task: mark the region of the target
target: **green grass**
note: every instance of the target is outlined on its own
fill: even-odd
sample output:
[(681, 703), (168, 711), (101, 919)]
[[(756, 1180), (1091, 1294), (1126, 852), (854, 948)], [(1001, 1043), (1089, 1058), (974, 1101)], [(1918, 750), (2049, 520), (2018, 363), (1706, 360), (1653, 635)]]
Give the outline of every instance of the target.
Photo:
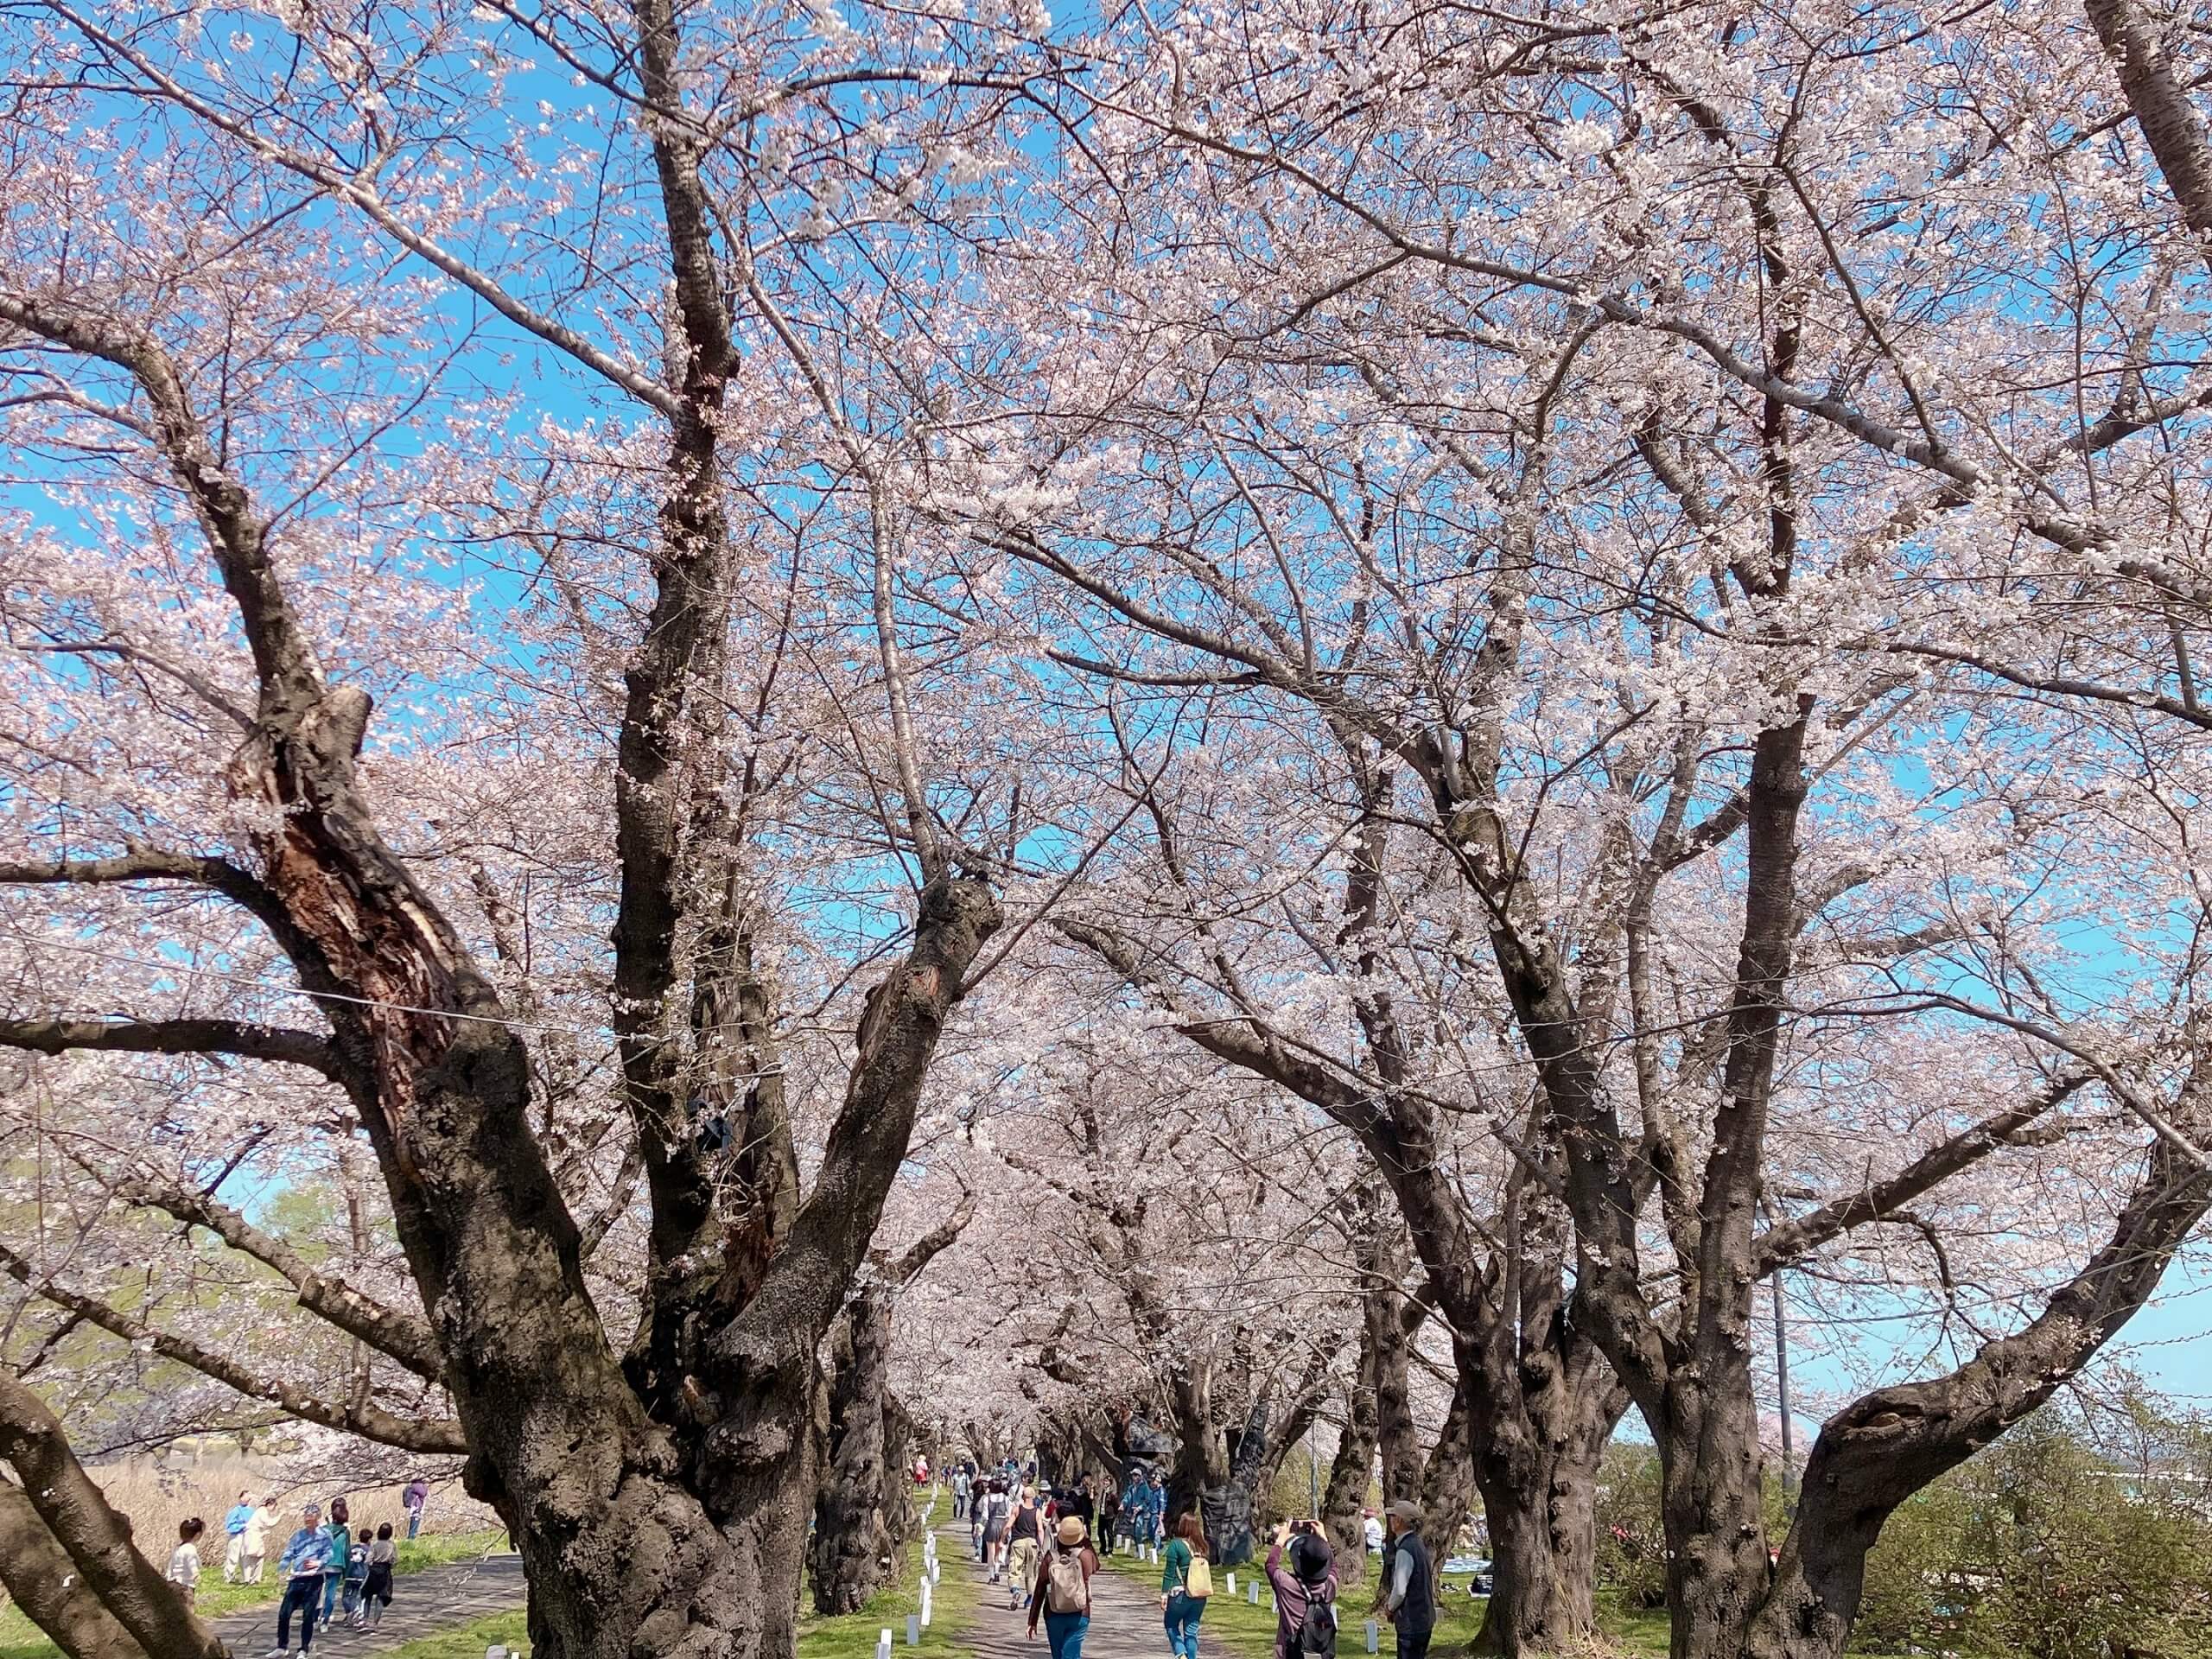
[[(1202, 1620), (1202, 1630), (1241, 1659), (1272, 1659), (1276, 1622), (1263, 1572), (1263, 1558), (1236, 1568), (1236, 1595), (1228, 1596), (1224, 1570), (1214, 1571), (1216, 1589)], [(1668, 1653), (1669, 1631), (1665, 1613), (1624, 1609), (1601, 1591), (1597, 1613), (1602, 1637), (1614, 1650), (1639, 1658)], [(1466, 1577), (1448, 1575), (1443, 1580), (1432, 1651), (1438, 1656), (1465, 1651), (1479, 1632), (1487, 1606), (1486, 1599), (1468, 1596)], [(1359, 1659), (1364, 1653), (1364, 1624), (1374, 1594), (1374, 1563), (1370, 1556), (1367, 1575), (1346, 1589), (1340, 1602), (1339, 1659)], [(1156, 1596), (1160, 1567), (1118, 1554), (1107, 1564)], [(1378, 1623), (1378, 1649), (1386, 1659), (1395, 1647), (1389, 1625)], [(1262, 1597), (1256, 1606), (1246, 1600), (1248, 1577), (1258, 1578)]]
[(527, 1648), (529, 1642), (525, 1612), (520, 1609), (481, 1617), (472, 1623), (410, 1641), (392, 1650), (386, 1659), (480, 1659), (488, 1647), (497, 1644), (513, 1649)]
[[(918, 1647), (910, 1649), (904, 1642), (906, 1615), (919, 1612), (918, 1586), (923, 1543), (918, 1531), (909, 1544), (893, 1582), (854, 1614), (820, 1618), (804, 1611), (810, 1604), (803, 1593), (797, 1659), (873, 1659), (880, 1630), (892, 1629), (895, 1659), (914, 1655), (918, 1659), (947, 1659), (967, 1652), (964, 1637), (976, 1610), (976, 1586), (962, 1567), (960, 1553), (940, 1540), (939, 1548), (944, 1571), (932, 1592), (932, 1618)], [(938, 1518), (944, 1513), (950, 1499), (938, 1497)]]
[[(203, 1618), (213, 1619), (264, 1605), (273, 1607), (282, 1594), (283, 1580), (277, 1577), (273, 1551), (262, 1584), (223, 1584), (219, 1553), (212, 1553), (203, 1540), (203, 1566), (195, 1609)], [(505, 1549), (505, 1535), (498, 1532), (431, 1533), (399, 1544), (396, 1571), (402, 1575), (460, 1560), (480, 1558), (489, 1549)], [(0, 1607), (0, 1659), (60, 1659), (59, 1651), (17, 1607), (11, 1604)], [(155, 1560), (156, 1567), (166, 1567), (166, 1555)], [(482, 1659), (480, 1646), (472, 1659)]]

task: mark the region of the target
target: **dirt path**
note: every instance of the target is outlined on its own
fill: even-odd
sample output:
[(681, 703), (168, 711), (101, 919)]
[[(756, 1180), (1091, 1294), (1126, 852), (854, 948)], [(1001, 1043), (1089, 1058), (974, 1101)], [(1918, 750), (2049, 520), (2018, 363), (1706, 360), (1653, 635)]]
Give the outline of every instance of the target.
[[(394, 1601), (373, 1631), (351, 1631), (340, 1623), (316, 1634), (314, 1652), (337, 1659), (352, 1659), (386, 1652), (416, 1638), (454, 1630), (492, 1613), (519, 1609), (524, 1605), (525, 1588), (518, 1554), (498, 1554), (476, 1560), (452, 1563), (397, 1577), (394, 1582)], [(237, 1659), (258, 1659), (275, 1647), (277, 1607), (273, 1604), (213, 1620), (215, 1628)], [(300, 1640), (297, 1618), (289, 1635), (296, 1652)]]
[[(1083, 1644), (1082, 1659), (1168, 1659), (1169, 1650), (1158, 1601), (1132, 1580), (1103, 1567), (1092, 1580), (1093, 1614)], [(976, 1583), (978, 1600), (967, 1644), (977, 1659), (1050, 1659), (1042, 1624), (1033, 1643), (1026, 1637), (1027, 1611), (1009, 1608), (1007, 1586), (986, 1583), (984, 1568), (972, 1560), (968, 1522), (946, 1521), (937, 1528), (943, 1573), (966, 1572)], [(1200, 1659), (1232, 1659), (1227, 1649), (1208, 1636), (1201, 1624)]]

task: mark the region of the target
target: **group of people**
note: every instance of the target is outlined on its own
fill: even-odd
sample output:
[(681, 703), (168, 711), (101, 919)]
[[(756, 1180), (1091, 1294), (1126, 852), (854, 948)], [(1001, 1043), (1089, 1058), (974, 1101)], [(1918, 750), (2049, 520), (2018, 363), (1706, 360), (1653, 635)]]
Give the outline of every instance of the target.
[(1110, 1477), (1103, 1473), (1050, 1488), (1036, 1483), (1034, 1463), (1024, 1466), (1009, 1459), (995, 1472), (986, 1473), (963, 1464), (956, 1468), (950, 1481), (955, 1519), (969, 1519), (978, 1560), (988, 1560), (983, 1551), (995, 1512), (1010, 1518), (1026, 1503), (1034, 1502), (1053, 1522), (1067, 1513), (1078, 1514), (1085, 1521), (1087, 1538), (1100, 1554), (1111, 1555), (1119, 1546), (1157, 1545), (1165, 1541), (1166, 1487), (1161, 1475), (1134, 1474), (1117, 1495)]
[(393, 1525), (388, 1522), (354, 1532), (346, 1499), (333, 1498), (326, 1524), (321, 1506), (311, 1500), (302, 1507), (299, 1523), (279, 1557), (278, 1570), (286, 1581), (278, 1611), (276, 1643), (268, 1659), (282, 1659), (289, 1650), (290, 1625), (296, 1613), (301, 1620), (300, 1652), (309, 1653), (318, 1628), (327, 1635), (334, 1628), (374, 1629), (393, 1599), (393, 1573), (397, 1554)]
[[(1061, 1489), (1039, 1489), (1011, 1465), (988, 1476), (963, 1465), (953, 1480), (955, 1516), (969, 1521), (972, 1545), (990, 1583), (1006, 1583), (1009, 1608), (1027, 1606), (1028, 1636), (1034, 1639), (1042, 1623), (1053, 1659), (1079, 1659), (1092, 1609), (1090, 1583), (1101, 1562), (1092, 1533), (1097, 1498), (1085, 1482)], [(1274, 1659), (1336, 1659), (1338, 1579), (1330, 1545), (1317, 1519), (1279, 1524), (1264, 1566), (1278, 1618)], [(1418, 1506), (1403, 1500), (1389, 1504), (1367, 1541), (1382, 1545), (1376, 1610), (1395, 1629), (1397, 1659), (1426, 1659), (1437, 1614), (1436, 1563), (1423, 1537)], [(1209, 1545), (1199, 1514), (1185, 1510), (1170, 1529), (1144, 1517), (1151, 1501), (1133, 1481), (1142, 1499), (1133, 1514), (1128, 1491), (1117, 1507), (1131, 1538), (1161, 1544), (1159, 1604), (1172, 1659), (1198, 1659), (1198, 1629), (1213, 1587)]]
[[(346, 1497), (332, 1498), (327, 1516), (321, 1503), (308, 1501), (300, 1510), (300, 1522), (277, 1556), (277, 1571), (283, 1582), (272, 1659), (289, 1653), (292, 1621), (300, 1621), (299, 1652), (310, 1653), (317, 1630), (372, 1629), (392, 1601), (398, 1541), (393, 1522), (355, 1528)], [(223, 1582), (251, 1584), (262, 1582), (277, 1512), (268, 1500), (246, 1491), (224, 1517)], [(200, 1516), (181, 1522), (165, 1577), (188, 1607), (194, 1605), (202, 1567), (199, 1545), (207, 1529)], [(403, 1490), (405, 1536), (410, 1540), (419, 1534), (429, 1495), (429, 1483), (417, 1478)]]
[[(1337, 1650), (1338, 1580), (1332, 1551), (1318, 1518), (1279, 1524), (1264, 1567), (1277, 1611), (1274, 1659), (1334, 1659)], [(1435, 1625), (1437, 1601), (1434, 1559), (1421, 1534), (1421, 1513), (1416, 1505), (1402, 1500), (1388, 1506), (1375, 1609), (1395, 1630), (1397, 1659), (1425, 1659)], [(1177, 1659), (1197, 1659), (1195, 1618), (1186, 1640), (1179, 1644), (1172, 1604), (1167, 1632)]]

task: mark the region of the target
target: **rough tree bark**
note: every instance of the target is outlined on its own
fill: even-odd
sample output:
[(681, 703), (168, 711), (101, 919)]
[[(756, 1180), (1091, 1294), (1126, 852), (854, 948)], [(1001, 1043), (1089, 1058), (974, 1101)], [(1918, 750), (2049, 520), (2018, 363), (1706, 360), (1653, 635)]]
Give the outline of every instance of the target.
[[(531, 1643), (550, 1659), (633, 1659), (661, 1654), (750, 1659), (790, 1650), (803, 1549), (816, 1349), (858, 1268), (911, 1131), (924, 1073), (970, 963), (1000, 918), (988, 888), (929, 861), (911, 949), (868, 997), (846, 1093), (812, 1193), (777, 1238), (768, 1198), (732, 1220), (705, 1201), (715, 1171), (663, 1060), (675, 936), (681, 795), (669, 771), (685, 733), (685, 691), (720, 662), (721, 533), (713, 434), (734, 356), (687, 132), (654, 124), (686, 347), (675, 388), (655, 400), (674, 423), (652, 624), (630, 671), (616, 804), (623, 884), (614, 937), (626, 1090), (648, 1165), (653, 1268), (629, 1366), (612, 1349), (582, 1278), (581, 1239), (531, 1126), (530, 1057), (496, 990), (450, 922), (384, 838), (355, 774), (372, 709), (365, 692), (328, 681), (283, 584), (255, 501), (210, 442), (184, 382), (147, 321), (0, 291), (0, 319), (136, 380), (153, 440), (199, 521), (250, 648), (260, 687), (250, 735), (229, 769), (258, 868), (166, 854), (7, 873), (16, 881), (197, 880), (263, 922), (333, 1026), (313, 1062), (346, 1090), (369, 1135), (470, 1452), (465, 1480), (514, 1531), (531, 1585)], [(676, 27), (664, 3), (640, 7), (640, 71), (655, 98), (675, 104)], [(105, 1025), (98, 1046), (221, 1051), (233, 1039), (153, 1022)], [(154, 1652), (125, 1574), (95, 1583), (109, 1609)]]
[[(67, 1652), (71, 1643), (92, 1644), (99, 1650), (127, 1655), (134, 1646), (148, 1659), (227, 1659), (227, 1649), (133, 1544), (130, 1521), (111, 1507), (77, 1460), (58, 1420), (11, 1369), (0, 1365), (0, 1459), (14, 1467), (22, 1489), (0, 1486), (0, 1541), (8, 1544), (6, 1579), (14, 1594), (16, 1577), (60, 1568), (60, 1576), (32, 1586), (22, 1606)], [(73, 1586), (79, 1579), (98, 1606), (90, 1608)]]
[(912, 1425), (887, 1387), (893, 1319), (896, 1299), (965, 1228), (975, 1213), (970, 1197), (946, 1221), (896, 1259), (880, 1253), (871, 1260), (869, 1274), (840, 1317), (833, 1338), (828, 1455), (815, 1497), (810, 1576), (814, 1605), (823, 1615), (855, 1612), (885, 1583), (912, 1524), (906, 1478)]
[(1375, 1381), (1377, 1357), (1372, 1320), (1363, 1319), (1358, 1367), (1346, 1397), (1346, 1413), (1324, 1490), (1321, 1519), (1341, 1577), (1347, 1584), (1357, 1582), (1364, 1573), (1367, 1560), (1363, 1516), (1379, 1440)]
[(87, 1586), (73, 1560), (49, 1529), (22, 1489), (0, 1478), (0, 1582), (22, 1611), (70, 1659), (146, 1659), (146, 1651)]

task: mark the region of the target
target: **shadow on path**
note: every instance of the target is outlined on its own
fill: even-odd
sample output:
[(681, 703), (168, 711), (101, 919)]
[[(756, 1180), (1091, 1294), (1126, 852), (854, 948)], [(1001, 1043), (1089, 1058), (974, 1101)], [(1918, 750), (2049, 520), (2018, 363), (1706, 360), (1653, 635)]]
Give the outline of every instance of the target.
[[(1050, 1659), (1041, 1621), (1035, 1641), (1027, 1639), (1026, 1593), (1020, 1606), (1009, 1609), (1007, 1586), (987, 1583), (984, 1567), (972, 1559), (968, 1522), (947, 1521), (936, 1528), (944, 1573), (967, 1572), (976, 1584), (977, 1601), (966, 1643), (977, 1659)], [(1103, 1566), (1092, 1581), (1093, 1615), (1083, 1645), (1083, 1659), (1169, 1659), (1170, 1651), (1157, 1599), (1132, 1580)], [(1206, 1634), (1201, 1624), (1200, 1659), (1233, 1659), (1229, 1649)]]
[[(526, 1601), (525, 1585), (518, 1554), (496, 1554), (474, 1560), (450, 1563), (399, 1576), (394, 1581), (394, 1600), (373, 1630), (353, 1631), (340, 1622), (316, 1633), (314, 1652), (334, 1659), (356, 1659), (388, 1651), (418, 1638), (455, 1630), (488, 1614), (522, 1609)], [(213, 1625), (237, 1659), (258, 1659), (275, 1647), (277, 1607), (273, 1604), (216, 1618)], [(295, 1651), (300, 1640), (296, 1618), (290, 1633)]]

